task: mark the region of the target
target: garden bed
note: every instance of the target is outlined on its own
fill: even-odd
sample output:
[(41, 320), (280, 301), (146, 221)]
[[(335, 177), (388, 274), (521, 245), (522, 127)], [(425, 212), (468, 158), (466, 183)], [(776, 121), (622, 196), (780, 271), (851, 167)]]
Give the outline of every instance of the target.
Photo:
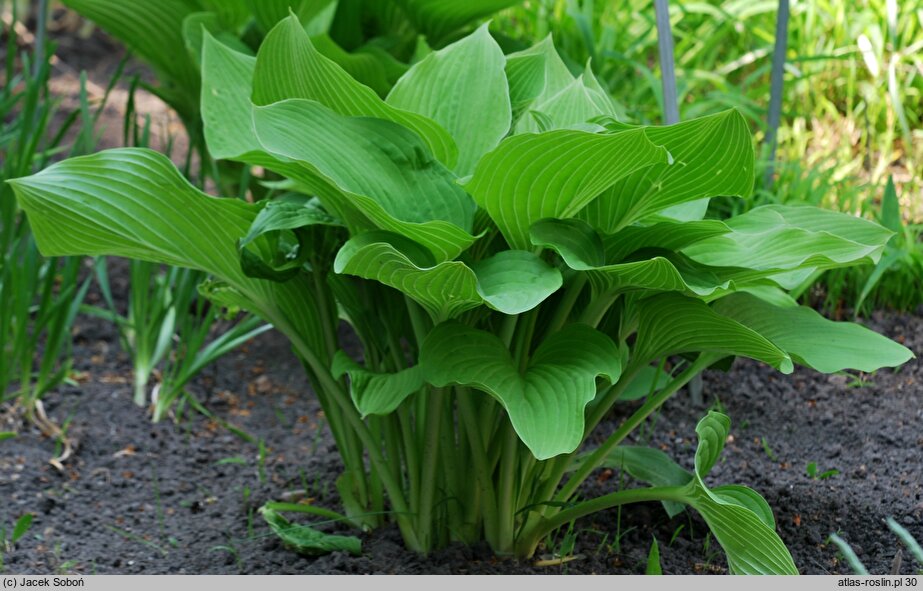
[[(79, 446), (61, 473), (48, 463), (56, 446), (27, 426), (16, 439), (4, 442), (0, 465), (0, 523), (8, 523), (24, 512), (36, 513), (33, 528), (6, 559), (8, 572), (302, 574), (365, 573), (585, 573), (643, 573), (652, 536), (660, 542), (665, 573), (726, 573), (725, 557), (699, 518), (687, 512), (671, 520), (654, 502), (605, 512), (577, 522), (573, 561), (547, 566), (494, 559), (487, 548), (450, 547), (424, 559), (404, 550), (395, 527), (362, 535), (363, 556), (336, 553), (318, 558), (303, 558), (282, 547), (255, 510), (266, 501), (305, 492), (317, 505), (340, 509), (333, 484), (341, 468), (331, 437), (299, 363), (280, 334), (267, 333), (206, 371), (192, 388), (217, 420), (188, 415), (178, 423), (149, 424), (149, 415), (131, 403), (131, 370), (110, 324), (88, 319), (78, 323), (74, 364), (82, 383), (50, 395), (45, 402), (49, 415), (64, 423)], [(695, 424), (708, 407), (720, 406), (732, 419), (732, 441), (709, 478), (715, 483), (736, 482), (758, 489), (774, 509), (779, 531), (803, 574), (851, 573), (826, 537), (836, 531), (849, 542), (872, 573), (890, 573), (900, 544), (883, 521), (891, 515), (918, 538), (923, 536), (923, 370), (918, 358), (901, 368), (863, 376), (824, 376), (801, 368), (789, 377), (754, 362), (738, 360), (729, 373), (708, 372), (704, 381), (704, 405), (693, 405), (685, 392), (667, 402), (647, 443), (660, 447), (689, 467), (693, 461)], [(868, 324), (923, 355), (923, 317), (881, 313)], [(583, 493), (589, 496), (617, 490), (619, 474), (600, 472)], [(232, 423), (267, 445), (264, 463), (256, 446), (235, 435), (218, 422)], [(625, 404), (599, 431), (602, 436), (634, 408)], [(818, 475), (830, 469), (840, 473), (825, 479), (807, 477), (806, 465), (814, 462)], [(899, 572), (910, 573), (916, 568), (905, 554)], [(556, 547), (539, 550), (547, 560)], [(346, 531), (342, 526), (328, 525), (325, 529)]]
[[(120, 349), (114, 326), (98, 319), (80, 318), (75, 331), (75, 386), (65, 386), (45, 398), (45, 408), (77, 444), (61, 470), (48, 463), (60, 450), (15, 413), (0, 414), (0, 431), (15, 430), (21, 434), (0, 444), (0, 526), (9, 525), (26, 511), (36, 515), (31, 530), (4, 559), (6, 571), (20, 573), (131, 573), (466, 574), (636, 574), (644, 572), (652, 537), (659, 542), (665, 574), (727, 573), (726, 559), (703, 521), (691, 511), (670, 520), (656, 502), (603, 512), (576, 522), (568, 539), (563, 532), (527, 563), (496, 559), (487, 547), (454, 546), (423, 558), (406, 551), (395, 526), (360, 535), (364, 551), (358, 558), (340, 552), (317, 558), (302, 558), (281, 545), (257, 511), (266, 501), (307, 499), (318, 506), (341, 510), (334, 482), (343, 469), (323, 414), (286, 339), (271, 331), (207, 369), (190, 389), (214, 416), (210, 419), (189, 410), (177, 420), (151, 425), (150, 414), (132, 403), (131, 363)], [(689, 469), (693, 463), (696, 424), (710, 407), (726, 412), (734, 423), (725, 453), (708, 478), (709, 484), (741, 483), (760, 491), (775, 511), (778, 529), (803, 574), (851, 573), (827, 536), (835, 532), (848, 541), (872, 573), (912, 572), (921, 567), (908, 556), (894, 560), (903, 547), (884, 522), (892, 516), (919, 539), (923, 536), (923, 368), (919, 360), (871, 375), (823, 375), (801, 368), (789, 377), (756, 362), (738, 360), (729, 373), (707, 372), (704, 381), (704, 402), (696, 405), (685, 391), (669, 401), (641, 432), (651, 436), (635, 443), (660, 447)], [(99, 99), (125, 52), (98, 33), (83, 41), (66, 32), (59, 36), (59, 58), (51, 88), (62, 99), (58, 122), (79, 106), (79, 69), (88, 69), (90, 99)], [(167, 134), (178, 140), (173, 156), (182, 160), (182, 129), (175, 115), (148, 92), (136, 94), (137, 112), (152, 115), (152, 148), (165, 149)], [(923, 355), (923, 309), (915, 315), (880, 314), (866, 324)], [(128, 77), (118, 84), (98, 122), (99, 148), (120, 146)], [(584, 498), (636, 485), (616, 472), (598, 471), (580, 491)], [(640, 404), (624, 404), (600, 426), (591, 444), (598, 443)], [(342, 524), (321, 524), (325, 531), (354, 534)], [(143, 67), (130, 62), (126, 71), (153, 80)], [(125, 278), (113, 276), (114, 291), (126, 292)]]

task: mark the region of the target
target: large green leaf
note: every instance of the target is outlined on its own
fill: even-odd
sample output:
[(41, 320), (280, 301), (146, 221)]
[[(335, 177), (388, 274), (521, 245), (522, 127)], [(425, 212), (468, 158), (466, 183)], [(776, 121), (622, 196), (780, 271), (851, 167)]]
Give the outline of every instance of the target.
[(337, 379), (348, 373), (350, 381), (350, 392), (353, 402), (363, 418), (369, 415), (387, 415), (394, 411), (407, 397), (423, 388), (424, 384), (423, 374), (419, 365), (389, 374), (371, 372), (354, 361), (344, 351), (337, 351), (332, 366), (333, 377)]
[(541, 303), (562, 285), (561, 274), (533, 254), (525, 251), (503, 251), (470, 267), (460, 261), (445, 261), (437, 263), (425, 249), (403, 237), (383, 232), (369, 232), (353, 238), (340, 250), (334, 265), (335, 271), (378, 281), (401, 291), (422, 305), (437, 323), (455, 317), (465, 311), (486, 304), (506, 314), (518, 314), (528, 311)]
[(271, 154), (264, 149), (257, 136), (253, 121), (253, 107), (251, 97), (256, 59), (232, 50), (219, 42), (206, 32), (203, 47), (202, 117), (204, 124), (204, 132), (209, 151), (214, 158), (234, 160), (265, 168), (294, 180), (297, 188), (310, 195), (318, 195), (325, 198), (324, 204), (339, 217), (350, 230), (355, 232), (373, 228), (374, 224), (357, 207), (365, 205), (376, 217), (391, 218), (382, 208), (372, 200), (363, 196), (354, 199), (331, 185), (321, 176), (288, 159)]
[(126, 45), (155, 69), (165, 86), (160, 91), (183, 116), (192, 117), (197, 111), (197, 102), (200, 79), (195, 62), (179, 48), (184, 48), (183, 27), (184, 18), (193, 13), (201, 11), (201, 7), (195, 0), (159, 0), (155, 2), (140, 0), (65, 0), (65, 4), (95, 22)]
[[(65, 161), (27, 178), (10, 181), (21, 206), (26, 212), (40, 248), (46, 256), (79, 255), (114, 255), (203, 270), (222, 280), (220, 294), (223, 302), (231, 302), (255, 313), (281, 330), (297, 343), (303, 343), (315, 350), (322, 350), (321, 326), (307, 276), (282, 284), (247, 278), (238, 264), (237, 240), (246, 234), (257, 214), (257, 207), (238, 200), (208, 197), (188, 183), (167, 158), (155, 152), (142, 149), (119, 149)], [(268, 243), (257, 241), (252, 246), (260, 251), (268, 249)]]
[(436, 320), (453, 318), (466, 311), (481, 305), (482, 300), (477, 291), (477, 278), (468, 266), (458, 261), (444, 261), (437, 264), (428, 251), (401, 236), (383, 232), (367, 232), (352, 238), (339, 251), (334, 264), (335, 272), (375, 280), (403, 292), (420, 304)]
[(605, 234), (603, 239), (606, 263), (620, 262), (633, 253), (643, 249), (656, 249), (672, 251), (679, 251), (694, 243), (730, 232), (732, 230), (721, 220), (700, 220), (684, 222), (663, 222), (645, 226), (637, 225), (628, 226), (612, 234)]
[(252, 122), (252, 105), (250, 99), (256, 58), (235, 51), (218, 41), (209, 33), (205, 31), (202, 50), (202, 90), (201, 103), (205, 137), (210, 154), (217, 159), (240, 159), (246, 154), (261, 150)]
[(618, 348), (607, 336), (585, 325), (577, 324), (567, 326), (544, 341), (534, 353), (524, 374), (520, 373), (508, 350), (496, 335), (453, 322), (439, 325), (426, 338), (421, 351), (420, 362), (428, 382), (438, 387), (456, 384), (471, 386), (491, 394), (504, 406), (519, 437), (539, 460), (574, 451), (582, 442), (585, 426), (584, 413), (586, 405), (596, 396), (596, 376), (605, 376), (612, 382), (617, 380), (621, 371)]
[(530, 251), (500, 251), (492, 256), (473, 263), (472, 267), (478, 279), (478, 293), (491, 307), (507, 314), (520, 314), (533, 309), (561, 287), (563, 280), (559, 272)]
[(490, 15), (505, 8), (518, 4), (523, 0), (392, 0), (402, 8), (417, 29), (435, 41), (442, 39), (473, 21)]
[(698, 262), (712, 266), (734, 266), (757, 270), (790, 270), (810, 268), (830, 268), (858, 262), (877, 262), (892, 233), (875, 223), (851, 215), (808, 206), (766, 205), (725, 221), (732, 231), (700, 241), (685, 248), (683, 252)]
[(503, 141), (498, 148), (484, 157), (466, 187), (481, 207), (487, 211), (512, 248), (524, 249), (530, 246), (529, 229), (534, 222), (544, 218), (571, 218), (601, 193), (620, 179), (639, 169), (667, 161), (667, 151), (651, 143), (644, 130), (634, 130), (616, 134), (603, 135), (571, 130), (559, 130), (545, 133), (514, 136)]
[(792, 360), (786, 353), (765, 337), (737, 321), (717, 313), (700, 300), (671, 293), (667, 293), (642, 300), (637, 304), (639, 311), (637, 338), (633, 353), (639, 361), (650, 361), (674, 354), (700, 352), (706, 352), (744, 356), (766, 362), (784, 373), (791, 373), (793, 369)]
[(622, 293), (640, 289), (660, 291), (678, 291), (705, 296), (730, 287), (730, 283), (704, 268), (696, 266), (682, 257), (673, 253), (624, 263), (604, 264), (607, 258), (603, 241), (596, 231), (587, 223), (578, 219), (561, 220), (547, 219), (533, 225), (530, 232), (532, 243), (555, 250), (569, 267), (575, 270), (587, 272), (596, 294)]
[(504, 69), (505, 57), (485, 25), (467, 37), (439, 51), (432, 53), (415, 65), (397, 84), (388, 96), (387, 103), (395, 107), (427, 116), (441, 125), (453, 136), (459, 151), (458, 162), (454, 169), (461, 176), (471, 174), (482, 156), (494, 148), (509, 132), (511, 124), (511, 112), (508, 85)]
[[(635, 222), (676, 207), (682, 207), (715, 196), (747, 196), (753, 188), (754, 156), (751, 136), (747, 123), (737, 111), (732, 110), (670, 126), (644, 128), (651, 141), (666, 148), (672, 157), (670, 164), (663, 164), (638, 171), (620, 181), (584, 210), (582, 217), (605, 233), (612, 233)], [(704, 212), (699, 205), (692, 208)]]
[[(632, 285), (627, 278), (646, 288), (684, 290), (704, 296), (721, 295), (722, 290), (745, 289), (770, 281), (786, 287), (800, 283), (817, 268), (824, 269), (877, 258), (891, 233), (874, 223), (844, 214), (807, 207), (766, 206), (726, 221), (661, 222), (648, 226), (632, 225), (600, 239), (587, 224), (574, 220), (543, 221), (532, 228), (533, 239), (558, 251), (572, 268), (590, 271), (596, 289), (623, 289)], [(600, 240), (606, 255), (600, 255)]]
[(307, 34), (296, 18), (289, 17), (278, 24), (267, 36), (259, 51), (253, 79), (253, 103), (261, 106), (296, 98), (314, 100), (341, 115), (355, 117), (374, 117), (394, 122), (411, 130), (422, 138), (429, 152), (448, 167), (454, 167), (459, 153), (449, 133), (438, 124), (427, 117), (392, 107), (386, 103), (371, 89), (352, 78), (343, 68), (316, 50)]
[[(214, 157), (233, 159), (265, 167), (296, 181), (301, 191), (319, 196), (327, 209), (335, 213), (354, 234), (377, 227), (404, 235), (427, 246), (441, 260), (452, 259), (472, 243), (475, 238), (457, 224), (470, 224), (474, 204), (455, 184), (453, 176), (430, 158), (414, 134), (388, 121), (340, 116), (311, 101), (302, 101), (269, 107), (270, 114), (263, 113), (264, 133), (281, 125), (283, 134), (257, 137), (253, 109), (249, 97), (255, 61), (226, 47), (206, 35), (203, 53), (203, 116), (209, 149)], [(353, 132), (367, 126), (385, 134), (384, 143), (372, 146), (368, 137), (358, 144), (346, 143), (346, 138), (334, 133), (335, 144), (306, 144), (306, 138), (319, 138), (321, 133), (341, 124)], [(297, 104), (325, 121), (317, 130), (299, 115)], [(409, 170), (401, 152), (409, 155), (410, 162), (431, 161), (426, 170)], [(412, 191), (405, 191), (407, 176), (430, 179), (424, 183), (410, 183)], [(366, 168), (366, 149), (371, 149), (378, 158), (370, 161), (379, 167)], [(340, 158), (334, 149), (343, 145), (352, 159)], [(373, 182), (375, 175), (386, 175), (387, 182), (380, 186)], [(434, 181), (438, 190), (434, 195), (421, 193), (433, 187)], [(432, 204), (428, 208), (419, 208), (421, 199)], [(322, 157), (317, 162), (305, 161), (318, 154)], [(425, 214), (437, 212), (432, 220), (425, 219)], [(306, 128), (306, 136), (298, 138), (298, 131)], [(401, 151), (392, 150), (394, 142), (399, 142)], [(295, 120), (279, 120), (286, 113)], [(360, 192), (370, 188), (370, 196)], [(292, 142), (283, 141), (286, 137), (294, 137)]]
[(361, 117), (344, 117), (314, 101), (302, 100), (288, 100), (254, 110), (254, 123), (261, 144), (273, 154), (310, 165), (341, 190), (371, 197), (393, 216), (414, 223), (445, 221), (465, 230), (470, 229), (473, 224), (475, 204), (455, 182), (455, 177), (425, 149), (419, 138), (406, 128), (386, 120)]
[(778, 307), (749, 294), (741, 293), (730, 295), (715, 302), (714, 308), (716, 312), (733, 319), (761, 334), (790, 355), (793, 361), (825, 373), (832, 373), (847, 369), (871, 372), (884, 367), (895, 367), (913, 358), (913, 354), (910, 350), (887, 338), (857, 324), (830, 321), (808, 307)]
[(317, 186), (319, 197), (339, 213), (356, 207), (380, 228), (405, 235), (427, 246), (439, 260), (452, 259), (475, 240), (469, 233), (474, 221), (475, 203), (456, 183), (454, 175), (427, 152), (418, 136), (405, 128), (388, 120), (341, 116), (317, 102), (297, 99), (255, 109), (253, 118), (259, 140), (265, 149), (278, 159), (297, 163), (303, 171), (293, 177), (308, 183), (320, 178), (333, 192)]

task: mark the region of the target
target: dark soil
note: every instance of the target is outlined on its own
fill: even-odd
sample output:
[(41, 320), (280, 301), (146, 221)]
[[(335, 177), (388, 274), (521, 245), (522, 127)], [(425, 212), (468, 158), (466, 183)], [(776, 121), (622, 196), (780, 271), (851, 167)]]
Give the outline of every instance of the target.
[[(146, 412), (131, 403), (130, 367), (113, 330), (103, 322), (87, 319), (76, 332), (75, 362), (82, 382), (47, 397), (46, 408), (80, 444), (62, 474), (48, 463), (56, 446), (29, 427), (0, 448), (0, 523), (8, 524), (25, 512), (36, 513), (33, 528), (6, 559), (8, 571), (20, 573), (361, 573), (642, 573), (652, 536), (659, 540), (666, 573), (724, 573), (727, 567), (722, 552), (697, 515), (685, 514), (669, 521), (659, 504), (642, 504), (605, 512), (576, 523), (576, 559), (563, 565), (539, 567), (530, 562), (499, 561), (485, 548), (451, 547), (425, 559), (406, 552), (393, 526), (364, 535), (361, 558), (339, 553), (308, 559), (289, 552), (271, 535), (255, 508), (290, 491), (305, 491), (321, 506), (339, 508), (333, 481), (342, 469), (322, 414), (285, 340), (271, 332), (222, 360), (198, 380), (193, 389), (217, 417), (264, 441), (268, 452), (261, 468), (258, 447), (199, 415), (152, 425)], [(737, 361), (729, 374), (710, 372), (705, 377), (705, 404), (696, 406), (684, 392), (668, 402), (652, 426), (651, 441), (688, 466), (693, 459), (695, 422), (710, 408), (721, 408), (733, 418), (732, 441), (711, 477), (714, 483), (741, 483), (761, 491), (775, 511), (779, 530), (803, 573), (850, 573), (826, 537), (835, 531), (847, 539), (872, 573), (889, 573), (900, 544), (883, 521), (892, 515), (918, 538), (923, 538), (923, 368), (916, 359), (898, 371), (884, 370), (870, 376), (824, 376), (802, 369), (787, 377), (752, 361)], [(923, 317), (887, 314), (875, 317), (870, 325), (923, 354)], [(619, 476), (603, 471), (585, 489), (586, 496), (610, 492), (618, 486)], [(840, 473), (824, 480), (808, 478), (805, 467), (815, 461), (819, 472), (836, 469)], [(904, 551), (903, 574), (919, 568)], [(613, 417), (601, 430), (613, 429), (621, 417)]]

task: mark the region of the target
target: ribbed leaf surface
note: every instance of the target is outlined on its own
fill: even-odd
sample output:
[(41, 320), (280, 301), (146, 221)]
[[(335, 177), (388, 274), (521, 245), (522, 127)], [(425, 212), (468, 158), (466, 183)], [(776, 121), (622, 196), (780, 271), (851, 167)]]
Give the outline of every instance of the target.
[(492, 395), (504, 406), (519, 437), (539, 460), (576, 450), (583, 438), (585, 406), (596, 396), (596, 376), (604, 376), (615, 382), (621, 373), (618, 349), (609, 337), (585, 325), (571, 325), (554, 334), (541, 344), (534, 354), (524, 375), (515, 366), (508, 350), (495, 335), (457, 323), (452, 322), (437, 326), (426, 339), (422, 348), (420, 362), (428, 382), (437, 387), (459, 384), (474, 387)]

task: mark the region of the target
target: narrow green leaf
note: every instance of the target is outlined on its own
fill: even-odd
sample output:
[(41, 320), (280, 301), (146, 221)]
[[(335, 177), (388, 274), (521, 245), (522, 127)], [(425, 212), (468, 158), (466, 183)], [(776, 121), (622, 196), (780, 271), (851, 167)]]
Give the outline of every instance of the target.
[(836, 534), (831, 534), (829, 538), (838, 548), (846, 561), (857, 575), (869, 575), (868, 570), (858, 557), (850, 545), (842, 538)]
[(846, 369), (854, 369), (870, 373), (883, 367), (896, 367), (913, 358), (913, 354), (910, 350), (887, 338), (857, 324), (827, 320), (815, 311), (806, 307), (779, 307), (749, 294), (741, 293), (730, 295), (715, 302), (714, 308), (716, 312), (733, 319), (767, 338), (780, 348), (788, 353), (795, 362), (815, 369), (824, 373), (833, 373)]
[(459, 150), (458, 164), (453, 168), (460, 177), (471, 174), (482, 156), (497, 146), (510, 130), (511, 118), (509, 91), (505, 73), (505, 57), (485, 25), (467, 37), (439, 51), (432, 53), (415, 65), (396, 85), (387, 98), (388, 105), (423, 115), (437, 122), (452, 135)]
[(24, 536), (31, 527), (34, 517), (33, 513), (26, 513), (19, 518), (15, 524), (11, 536), (10, 541), (15, 544), (18, 541)]
[(423, 388), (424, 384), (423, 375), (419, 365), (390, 374), (370, 372), (354, 361), (344, 351), (337, 351), (332, 366), (333, 377), (338, 379), (348, 373), (350, 381), (350, 392), (353, 402), (363, 418), (369, 415), (387, 415), (394, 411), (407, 397)]
[(893, 518), (889, 517), (887, 523), (889, 527), (905, 545), (910, 553), (917, 561), (923, 567), (923, 548), (920, 544), (911, 534), (908, 530), (896, 522)]
[(539, 460), (574, 451), (581, 443), (585, 426), (584, 415), (586, 405), (596, 396), (596, 376), (605, 376), (611, 381), (617, 380), (621, 372), (618, 349), (609, 337), (585, 325), (576, 324), (567, 326), (544, 341), (535, 352), (524, 375), (519, 372), (508, 350), (495, 335), (460, 324), (452, 322), (439, 325), (428, 335), (422, 347), (420, 362), (428, 382), (437, 387), (459, 384), (473, 387), (491, 394), (504, 406), (519, 437)]
[(662, 567), (660, 561), (660, 552), (658, 543), (656, 538), (652, 538), (652, 542), (649, 553), (645, 574), (648, 575), (663, 575)]
[(880, 221), (882, 226), (895, 233), (900, 233), (903, 229), (903, 225), (900, 210), (900, 204), (893, 180), (893, 176), (889, 176), (882, 199)]
[(545, 133), (514, 136), (503, 141), (498, 148), (484, 157), (466, 187), (477, 203), (487, 211), (513, 249), (525, 249), (530, 246), (529, 229), (534, 222), (544, 218), (572, 218), (602, 192), (623, 177), (635, 171), (667, 160), (667, 152), (651, 143), (643, 130), (631, 131), (610, 135), (599, 135), (581, 131), (559, 130)]
[(888, 271), (900, 262), (906, 259), (908, 255), (905, 251), (896, 248), (886, 249), (884, 256), (880, 259), (864, 284), (855, 305), (855, 315), (861, 311), (866, 300)]

